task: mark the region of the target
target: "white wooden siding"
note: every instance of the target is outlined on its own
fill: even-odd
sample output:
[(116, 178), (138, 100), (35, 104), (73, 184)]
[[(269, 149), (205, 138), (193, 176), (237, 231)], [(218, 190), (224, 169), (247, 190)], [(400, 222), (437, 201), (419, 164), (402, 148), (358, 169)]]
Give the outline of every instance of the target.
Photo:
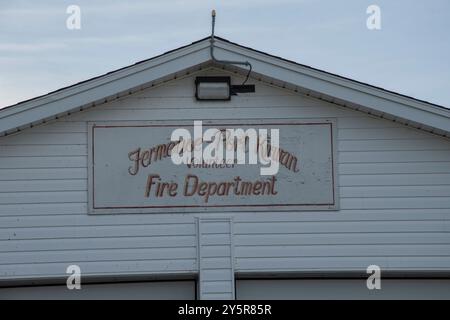
[[(421, 131), (261, 83), (257, 83), (256, 93), (233, 97), (231, 102), (196, 102), (193, 96), (193, 75), (58, 120), (11, 136), (0, 138), (0, 279), (64, 276), (67, 264), (78, 263), (84, 274), (97, 275), (191, 273), (197, 272), (197, 236), (195, 217), (209, 214), (143, 214), (91, 216), (87, 214), (87, 121), (100, 121), (192, 119), (309, 118), (334, 117), (338, 124), (338, 182), (340, 186), (340, 210), (336, 212), (227, 213), (234, 220), (235, 272), (259, 272), (329, 270), (364, 270), (369, 264), (376, 264), (387, 270), (450, 270), (450, 141)], [(200, 73), (220, 74), (219, 70)]]
[(198, 235), (198, 251), (199, 273), (198, 291), (200, 299), (212, 300), (213, 299), (230, 300), (234, 299), (235, 294), (234, 285), (234, 263), (233, 240), (233, 223), (231, 218), (217, 218), (203, 217), (197, 219)]

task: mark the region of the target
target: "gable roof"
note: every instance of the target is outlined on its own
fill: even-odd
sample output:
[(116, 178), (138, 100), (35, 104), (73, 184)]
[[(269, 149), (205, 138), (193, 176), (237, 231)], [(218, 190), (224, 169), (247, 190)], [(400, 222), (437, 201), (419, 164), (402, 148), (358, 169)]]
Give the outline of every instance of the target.
[[(248, 61), (252, 64), (252, 77), (326, 101), (388, 119), (400, 122), (423, 130), (450, 137), (450, 109), (434, 104), (320, 70), (240, 45), (219, 37), (215, 37), (214, 48), (216, 57), (221, 60)], [(198, 41), (163, 54), (108, 73), (2, 109), (0, 109), (0, 135), (19, 131), (24, 128), (97, 105), (126, 95), (198, 69), (203, 66), (213, 64), (210, 54), (210, 37)], [(237, 66), (227, 68), (242, 72), (246, 72)]]

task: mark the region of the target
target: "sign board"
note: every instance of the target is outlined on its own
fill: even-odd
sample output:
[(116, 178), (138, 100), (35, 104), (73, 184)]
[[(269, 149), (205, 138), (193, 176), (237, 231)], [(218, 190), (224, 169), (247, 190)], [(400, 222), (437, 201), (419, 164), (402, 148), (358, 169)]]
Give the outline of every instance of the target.
[(279, 169), (275, 175), (267, 176), (261, 175), (261, 164), (239, 164), (232, 162), (217, 164), (204, 163), (198, 164), (174, 164), (171, 158), (171, 152), (177, 143), (171, 141), (172, 132), (179, 127), (193, 132), (194, 121), (115, 122), (103, 122), (89, 123), (89, 144), (88, 148), (89, 166), (89, 213), (134, 213), (254, 211), (336, 210), (338, 206), (337, 197), (335, 136), (336, 125), (334, 119), (306, 120), (295, 120), (265, 119), (267, 120), (212, 120), (203, 122), (203, 131), (209, 128), (226, 129), (279, 129)]

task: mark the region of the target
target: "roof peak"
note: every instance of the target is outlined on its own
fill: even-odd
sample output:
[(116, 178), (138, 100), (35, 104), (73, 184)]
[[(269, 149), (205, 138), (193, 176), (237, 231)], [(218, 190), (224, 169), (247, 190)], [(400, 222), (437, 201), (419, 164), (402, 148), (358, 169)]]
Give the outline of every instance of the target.
[[(425, 101), (414, 98), (318, 69), (236, 43), (219, 36), (214, 36), (215, 43), (214, 48), (218, 58), (228, 61), (247, 61), (253, 65), (253, 73), (262, 75), (298, 89), (303, 89), (314, 94), (325, 97), (331, 97), (346, 106), (354, 105), (368, 108), (382, 114), (389, 114), (396, 118), (404, 118), (450, 134), (450, 109)], [(108, 101), (108, 97), (116, 97), (120, 92), (131, 92), (136, 88), (190, 68), (210, 62), (214, 62), (210, 52), (210, 43), (211, 35), (178, 48), (96, 77), (51, 92), (47, 94), (0, 109), (0, 134), (13, 131), (32, 123), (42, 121), (46, 119), (89, 106), (98, 101)], [(373, 99), (378, 99), (375, 104)]]

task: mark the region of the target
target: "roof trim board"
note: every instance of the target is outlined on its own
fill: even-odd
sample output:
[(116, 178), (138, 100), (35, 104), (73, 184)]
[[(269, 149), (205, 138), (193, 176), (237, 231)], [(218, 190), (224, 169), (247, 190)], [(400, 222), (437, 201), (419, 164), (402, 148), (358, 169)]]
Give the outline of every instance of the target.
[[(403, 119), (445, 132), (445, 135), (450, 136), (450, 109), (389, 91), (293, 62), (233, 43), (221, 38), (216, 37), (215, 46), (216, 56), (227, 60), (247, 60), (253, 65), (253, 73), (282, 82), (289, 86), (297, 88), (301, 91), (311, 92), (318, 96), (332, 97), (352, 106), (360, 106), (376, 113), (387, 114), (394, 118)], [(191, 44), (155, 57), (106, 74), (0, 110), (0, 135), (37, 122), (70, 112), (118, 94), (123, 93), (178, 73), (184, 70), (208, 63), (212, 63), (209, 50), (209, 36)]]
[(400, 95), (368, 85), (317, 70), (301, 65), (272, 57), (262, 53), (243, 48), (231, 48), (223, 43), (217, 43), (216, 48), (216, 52), (225, 59), (235, 59), (244, 57), (252, 64), (254, 72), (273, 77), (298, 87), (329, 96), (374, 110), (374, 111), (393, 115), (393, 116), (406, 119), (449, 132), (450, 134), (450, 109), (421, 101), (416, 99)]
[(203, 63), (209, 59), (209, 54), (207, 50), (209, 44), (205, 43), (198, 43), (138, 64), (80, 83), (35, 99), (29, 100), (7, 108), (0, 110), (0, 132), (6, 132), (59, 114), (63, 114), (89, 104), (129, 90), (178, 72), (184, 69), (198, 65)]

